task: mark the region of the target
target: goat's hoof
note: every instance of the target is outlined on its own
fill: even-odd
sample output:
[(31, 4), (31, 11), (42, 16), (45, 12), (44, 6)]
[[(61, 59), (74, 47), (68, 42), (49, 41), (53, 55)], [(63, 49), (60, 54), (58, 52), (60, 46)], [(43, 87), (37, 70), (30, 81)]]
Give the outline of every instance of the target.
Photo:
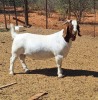
[(13, 75), (14, 75), (14, 71), (13, 73), (12, 71), (8, 74)]
[(26, 70), (25, 73), (28, 74), (30, 73), (30, 70)]
[(61, 74), (60, 75), (59, 73), (58, 78), (63, 78), (65, 76)]

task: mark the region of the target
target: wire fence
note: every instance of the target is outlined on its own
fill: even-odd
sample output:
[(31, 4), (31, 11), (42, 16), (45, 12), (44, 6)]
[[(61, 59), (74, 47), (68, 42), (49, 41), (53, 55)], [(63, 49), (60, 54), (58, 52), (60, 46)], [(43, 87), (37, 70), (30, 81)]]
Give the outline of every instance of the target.
[[(39, 0), (0, 0), (0, 29), (6, 28), (7, 29), (9, 28), (9, 24), (11, 23), (15, 23), (16, 25), (21, 24), (25, 26), (29, 26), (33, 25), (34, 26), (38, 26), (46, 28), (58, 28), (60, 22), (70, 18), (70, 19), (77, 18), (79, 22), (86, 24), (90, 24), (93, 25), (98, 23), (97, 16), (96, 6), (97, 4), (96, 0), (93, 0), (92, 4), (92, 6), (90, 1), (90, 6), (90, 7), (86, 5), (85, 7), (82, 5), (89, 2), (86, 2), (89, 0), (81, 0), (84, 2), (78, 2), (78, 6), (76, 3), (74, 7), (72, 0)], [(76, 0), (78, 1), (80, 0)], [(91, 9), (89, 8), (91, 7)]]
[[(23, 1), (24, 0), (19, 1), (21, 2), (16, 2), (16, 0), (10, 0), (12, 1), (8, 0), (2, 0), (0, 3), (0, 19), (1, 17), (0, 22), (0, 28), (4, 28), (8, 29), (9, 28), (9, 24), (12, 23), (16, 23), (14, 24), (18, 25), (18, 23), (20, 24), (20, 22), (21, 21), (21, 23), (24, 22), (24, 9), (22, 4), (24, 4)], [(19, 22), (17, 22), (16, 18), (17, 20), (19, 17), (19, 21), (20, 20)], [(17, 6), (18, 5), (20, 6)]]

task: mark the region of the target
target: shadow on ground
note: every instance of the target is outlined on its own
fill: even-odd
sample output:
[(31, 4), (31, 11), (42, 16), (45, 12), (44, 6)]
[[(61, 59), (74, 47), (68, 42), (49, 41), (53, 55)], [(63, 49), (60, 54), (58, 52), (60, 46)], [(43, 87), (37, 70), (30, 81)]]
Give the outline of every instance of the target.
[[(82, 70), (78, 70), (66, 69), (62, 68), (63, 70), (63, 74), (65, 77), (68, 76), (72, 77), (73, 76), (89, 76), (98, 77), (98, 72), (94, 71)], [(40, 69), (30, 70), (28, 74), (40, 74), (48, 76), (57, 76), (57, 68), (43, 68), (45, 69)], [(25, 73), (15, 73), (18, 74), (27, 74)]]

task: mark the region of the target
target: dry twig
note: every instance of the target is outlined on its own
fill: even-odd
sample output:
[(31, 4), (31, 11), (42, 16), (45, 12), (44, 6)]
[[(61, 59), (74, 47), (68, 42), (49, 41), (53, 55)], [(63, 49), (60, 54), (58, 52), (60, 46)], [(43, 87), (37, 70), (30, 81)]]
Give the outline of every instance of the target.
[(18, 83), (15, 82), (13, 83), (12, 83), (5, 85), (1, 86), (0, 89), (13, 85)]
[(38, 93), (34, 95), (29, 99), (27, 100), (39, 100), (37, 99), (44, 95), (49, 94), (45, 92), (41, 92), (39, 93)]

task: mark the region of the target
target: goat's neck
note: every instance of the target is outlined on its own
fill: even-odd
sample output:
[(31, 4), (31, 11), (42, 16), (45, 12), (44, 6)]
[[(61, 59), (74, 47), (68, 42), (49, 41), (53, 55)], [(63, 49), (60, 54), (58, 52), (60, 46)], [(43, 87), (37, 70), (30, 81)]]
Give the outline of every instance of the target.
[(70, 39), (70, 36), (68, 34), (64, 37), (65, 41), (69, 43)]

